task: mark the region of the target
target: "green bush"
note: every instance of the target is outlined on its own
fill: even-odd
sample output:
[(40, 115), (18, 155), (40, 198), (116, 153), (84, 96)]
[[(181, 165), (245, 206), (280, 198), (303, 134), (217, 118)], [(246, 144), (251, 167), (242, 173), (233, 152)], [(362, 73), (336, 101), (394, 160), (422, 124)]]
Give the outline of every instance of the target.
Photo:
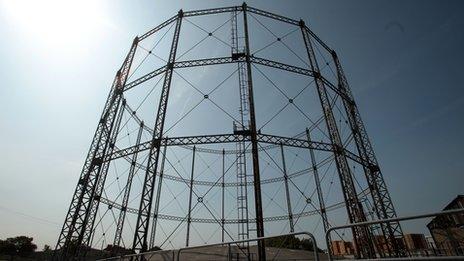
[(37, 247), (33, 242), (32, 244), (33, 239), (32, 237), (20, 236), (12, 238), (8, 238), (5, 240), (0, 240), (0, 254), (26, 257), (29, 256), (34, 253), (34, 252), (37, 248)]
[[(313, 247), (312, 243), (310, 239), (300, 239), (294, 236), (279, 236), (281, 237), (269, 238), (271, 239), (266, 239), (265, 242), (266, 247), (286, 248), (291, 249), (299, 249), (304, 250), (313, 251)], [(316, 251), (322, 252), (321, 248)]]

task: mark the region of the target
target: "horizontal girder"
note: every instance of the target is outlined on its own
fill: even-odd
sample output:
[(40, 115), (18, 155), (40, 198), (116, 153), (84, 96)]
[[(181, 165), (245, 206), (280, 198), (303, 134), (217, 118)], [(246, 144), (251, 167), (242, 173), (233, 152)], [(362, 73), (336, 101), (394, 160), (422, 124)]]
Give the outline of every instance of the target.
[[(235, 6), (227, 7), (196, 10), (182, 12), (182, 16), (185, 17), (202, 16), (222, 13), (243, 11), (245, 6)], [(299, 25), (299, 21), (279, 15), (269, 12), (255, 8), (247, 6), (245, 5), (246, 11), (265, 17), (297, 26)], [(139, 37), (140, 41), (147, 38), (163, 28), (168, 25), (175, 21), (178, 17), (178, 15), (175, 15), (149, 31)], [(326, 47), (325, 43), (323, 47)]]
[(154, 28), (141, 36), (139, 38), (140, 41), (143, 40), (152, 35), (166, 26), (172, 23), (177, 20), (178, 15), (175, 15), (159, 25)]
[[(246, 56), (241, 56), (236, 58), (230, 57), (221, 57), (201, 59), (181, 61), (173, 62), (173, 68), (184, 68), (204, 66), (212, 65), (227, 64), (242, 62), (245, 60)], [(250, 56), (250, 61), (253, 63), (294, 73), (302, 75), (310, 76), (314, 76), (314, 72), (308, 69), (303, 68), (291, 65), (254, 56)], [(167, 66), (163, 66), (139, 78), (128, 83), (124, 87), (124, 91), (128, 91), (128, 90), (153, 78), (163, 73), (167, 70)], [(321, 75), (319, 76), (326, 85), (333, 91), (341, 97), (351, 103), (352, 101), (350, 97), (346, 94), (339, 88), (332, 83)]]
[[(166, 220), (180, 221), (181, 222), (186, 220), (186, 217), (170, 215), (162, 214), (158, 214), (158, 218)], [(315, 215), (319, 215), (319, 210), (313, 210), (292, 214), (295, 218), (308, 216)], [(217, 219), (209, 218), (196, 218), (192, 217), (190, 222), (199, 223), (217, 223)], [(109, 208), (113, 208), (120, 209), (121, 205), (104, 197), (101, 197), (101, 203), (107, 204)], [(288, 219), (288, 215), (283, 215), (281, 216), (277, 216), (265, 217), (262, 219), (266, 222), (279, 221)], [(330, 211), (338, 209), (344, 207), (344, 202), (340, 202), (333, 204), (326, 207), (326, 211)], [(235, 224), (244, 221), (240, 221), (237, 219), (224, 219), (224, 224)], [(127, 209), (127, 213), (138, 214), (138, 210), (134, 208), (128, 207)], [(361, 192), (360, 197), (369, 192), (366, 190)], [(248, 223), (254, 223), (256, 219), (250, 218)], [(150, 218), (155, 214), (150, 213)], [(141, 215), (147, 215), (145, 212)]]
[(188, 11), (184, 12), (183, 15), (185, 17), (198, 16), (215, 14), (222, 13), (238, 11), (242, 11), (243, 10), (242, 6), (233, 6), (231, 7), (214, 8), (208, 9), (196, 10)]
[[(209, 186), (214, 187), (214, 186), (218, 187), (222, 186), (222, 183), (217, 181), (216, 182), (204, 180), (198, 180), (194, 179), (192, 183), (196, 186)], [(190, 179), (183, 178), (177, 175), (170, 175), (164, 172), (163, 177), (166, 179), (187, 184), (190, 183)], [(304, 174), (311, 173), (313, 169), (308, 168), (306, 169), (300, 170), (292, 173), (288, 175), (288, 178), (292, 178), (300, 176)], [(283, 176), (282, 177), (278, 177), (266, 179), (261, 179), (261, 184), (270, 184), (285, 180)], [(324, 165), (333, 160), (333, 156), (326, 158), (317, 164), (317, 167), (320, 167)], [(237, 182), (224, 182), (224, 187), (235, 187), (241, 184)], [(136, 162), (136, 166), (138, 170), (146, 171), (146, 166), (140, 163)], [(127, 155), (122, 157), (129, 162), (131, 162), (131, 158)], [(245, 184), (252, 185), (254, 181), (249, 181)], [(156, 174), (159, 176), (159, 173)]]
[[(163, 214), (159, 214), (156, 216), (160, 219), (177, 221), (181, 222), (187, 219), (186, 217), (170, 215)], [(190, 222), (199, 223), (218, 223), (217, 219), (209, 218), (196, 218), (192, 217)], [(109, 208), (113, 208), (120, 209), (121, 205), (120, 204), (110, 200), (103, 197), (101, 199), (101, 203), (107, 204)], [(266, 217), (265, 216), (264, 221), (268, 222), (273, 221), (277, 221), (289, 219), (287, 215), (280, 216)], [(319, 213), (318, 209), (317, 210), (309, 211), (294, 214), (294, 217), (299, 217), (315, 215)], [(226, 224), (235, 224), (241, 222), (237, 219), (225, 219), (224, 222)], [(337, 209), (338, 208), (343, 207), (344, 203), (340, 202), (331, 206), (330, 205), (331, 209), (327, 208), (327, 210)], [(134, 208), (128, 207), (126, 211), (132, 214), (138, 214), (138, 210)], [(255, 222), (255, 219), (249, 219), (249, 223)], [(154, 213), (150, 213), (150, 217), (153, 217)], [(144, 213), (142, 215), (146, 216), (148, 214)]]
[(137, 79), (128, 83), (124, 86), (124, 91), (126, 91), (151, 79), (165, 72), (167, 67), (168, 66), (163, 66), (159, 68)]
[[(223, 134), (221, 135), (213, 135), (193, 136), (166, 138), (161, 139), (161, 146), (169, 146), (188, 145), (201, 144), (222, 143), (239, 142), (237, 141), (250, 140), (243, 135), (229, 134)], [(133, 153), (142, 151), (147, 150), (153, 145), (152, 141), (148, 141), (140, 144), (116, 151), (107, 157), (104, 161), (112, 160), (133, 154)], [(154, 143), (159, 142), (159, 140), (155, 140)]]
[[(161, 146), (180, 146), (204, 144), (225, 143), (233, 143), (243, 141), (250, 141), (249, 136), (241, 134), (221, 134), (217, 135), (204, 135), (196, 136), (174, 137), (161, 139)], [(257, 141), (263, 143), (293, 147), (305, 148), (323, 151), (334, 151), (333, 145), (329, 143), (317, 142), (314, 141), (310, 142), (306, 140), (265, 134), (257, 134)], [(137, 145), (115, 151), (106, 157), (105, 161), (113, 160), (139, 152), (147, 150), (153, 145), (151, 140)], [(367, 163), (354, 153), (344, 149), (347, 155), (347, 157), (362, 165)]]

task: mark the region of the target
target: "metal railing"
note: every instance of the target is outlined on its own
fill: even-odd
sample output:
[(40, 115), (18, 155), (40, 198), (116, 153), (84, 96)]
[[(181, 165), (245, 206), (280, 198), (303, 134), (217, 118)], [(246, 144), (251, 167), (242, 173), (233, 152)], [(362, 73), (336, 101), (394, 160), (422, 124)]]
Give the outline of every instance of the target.
[(230, 246), (233, 244), (237, 244), (249, 242), (258, 241), (285, 236), (287, 236), (306, 235), (310, 237), (312, 243), (314, 256), (314, 259), (318, 261), (319, 259), (317, 244), (315, 238), (311, 233), (305, 231), (301, 232), (298, 232), (280, 235), (274, 236), (262, 237), (251, 239), (250, 239), (235, 241), (220, 243), (212, 244), (197, 246), (182, 248), (177, 250), (177, 261), (179, 261), (180, 257), (181, 251), (196, 249), (206, 247), (219, 246), (223, 245), (227, 245), (229, 250), (228, 250), (230, 253)]
[(138, 254), (134, 254), (114, 257), (103, 259), (100, 261), (121, 260), (148, 260), (152, 257), (156, 255), (164, 255), (164, 260), (168, 260), (168, 258), (174, 261), (180, 261), (181, 253), (190, 250), (218, 246), (227, 246), (228, 255), (227, 256), (227, 260), (231, 260), (231, 245), (237, 245), (241, 243), (252, 242), (256, 241), (257, 242), (263, 240), (282, 237), (289, 236), (306, 235), (310, 238), (312, 245), (314, 257), (314, 260), (319, 261), (319, 256), (317, 244), (314, 236), (308, 232), (304, 231), (302, 232), (298, 232), (292, 233), (273, 236), (255, 238), (253, 239), (240, 240), (236, 241), (225, 242), (210, 244), (188, 247), (182, 248), (175, 250), (163, 250), (146, 252)]
[[(149, 255), (151, 256), (147, 258), (150, 258), (155, 255), (164, 255), (162, 254), (170, 255), (170, 252), (172, 252), (172, 258), (171, 260), (175, 261), (175, 255), (174, 257), (175, 251), (171, 250), (160, 250), (156, 251), (153, 251), (136, 254), (125, 255), (109, 257), (110, 258), (98, 259), (98, 261), (102, 261), (121, 260), (126, 260), (130, 261), (141, 260), (149, 260), (144, 256)], [(141, 258), (143, 255), (145, 259), (141, 259)]]
[[(464, 213), (464, 209), (453, 209), (453, 210), (417, 215), (407, 216), (395, 218), (386, 219), (355, 223), (339, 226), (333, 227), (327, 230), (325, 238), (327, 245), (327, 252), (329, 260), (333, 260), (332, 253), (330, 238), (330, 234), (331, 232), (339, 229), (356, 227), (357, 226), (367, 226), (375, 224), (380, 224), (384, 223), (402, 221), (427, 218), (438, 216), (449, 215), (453, 214)], [(437, 256), (433, 257), (416, 257), (394, 258), (382, 258), (382, 260), (434, 260), (438, 259), (451, 260), (449, 259), (456, 260), (464, 260), (464, 256)], [(365, 259), (368, 260), (374, 260), (372, 259)]]

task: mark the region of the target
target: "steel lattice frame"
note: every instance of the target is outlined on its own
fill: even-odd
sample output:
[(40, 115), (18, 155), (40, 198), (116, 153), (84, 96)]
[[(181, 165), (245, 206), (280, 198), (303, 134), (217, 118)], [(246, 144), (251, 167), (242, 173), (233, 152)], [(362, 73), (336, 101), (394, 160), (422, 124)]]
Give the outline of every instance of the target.
[[(345, 205), (350, 223), (367, 221), (366, 212), (360, 199), (371, 196), (376, 217), (380, 219), (397, 217), (394, 208), (373, 150), (336, 52), (329, 47), (310, 30), (302, 20), (298, 21), (244, 5), (239, 6), (183, 12), (177, 14), (143, 35), (135, 38), (128, 54), (116, 75), (96, 131), (55, 249), (59, 249), (56, 259), (68, 259), (73, 256), (83, 255), (90, 244), (100, 202), (120, 211), (114, 243), (119, 245), (126, 213), (138, 215), (131, 249), (145, 252), (152, 246), (156, 229), (156, 219), (184, 221), (183, 217), (158, 213), (162, 178), (190, 185), (189, 210), (187, 222), (216, 223), (216, 219), (190, 217), (193, 186), (217, 186), (228, 187), (243, 185), (236, 182), (213, 182), (194, 180), (193, 175), (194, 157), (192, 164), (192, 175), (189, 180), (165, 174), (163, 170), (167, 147), (176, 146), (193, 150), (193, 155), (197, 152), (223, 154), (238, 153), (232, 150), (216, 150), (197, 146), (203, 144), (250, 143), (252, 148), (242, 151), (252, 156), (253, 180), (245, 183), (254, 188), (255, 217), (247, 220), (256, 224), (256, 236), (264, 237), (264, 222), (289, 219), (292, 232), (294, 218), (316, 214), (321, 214), (325, 231), (329, 228), (326, 212)], [(250, 125), (232, 133), (196, 136), (164, 137), (163, 133), (173, 73), (175, 69), (241, 63), (245, 65), (246, 72)], [(253, 64), (259, 65), (305, 76), (314, 80), (330, 142), (312, 141), (308, 130), (296, 137), (285, 137), (266, 134), (257, 129), (254, 108), (252, 69)], [(176, 57), (183, 19), (188, 17), (240, 12), (243, 17), (245, 51), (230, 54), (232, 56), (177, 61)], [(263, 58), (250, 54), (247, 18), (247, 12), (294, 26), (300, 30), (304, 43), (309, 67), (304, 68)], [(175, 27), (170, 52), (166, 64), (134, 80), (127, 82), (129, 72), (139, 43), (171, 24)], [(164, 74), (155, 124), (153, 128), (145, 124), (129, 106), (124, 98), (124, 93), (151, 79)], [(313, 151), (325, 151), (333, 154), (331, 158), (335, 161), (344, 198), (343, 202), (326, 206), (319, 186), (318, 165), (315, 160)], [(293, 213), (288, 186), (288, 180), (308, 172), (314, 173), (319, 203), (319, 210)], [(126, 159), (131, 165), (122, 203), (118, 203), (102, 196), (110, 162), (117, 159)], [(284, 181), (286, 188), (288, 215), (268, 217), (263, 216), (261, 193), (261, 184)], [(261, 179), (258, 155), (261, 151), (280, 146), (283, 162), (283, 178)], [(357, 151), (351, 151), (344, 147), (333, 113), (328, 91), (335, 93), (342, 101)], [(303, 148), (310, 150), (312, 165), (305, 170), (287, 174), (283, 147)], [(130, 113), (140, 126), (135, 145), (124, 148), (117, 148), (116, 143), (124, 110)], [(352, 232), (358, 256), (363, 257), (374, 257), (376, 249), (374, 237), (375, 228), (354, 228)], [(399, 256), (404, 255), (403, 248), (396, 239), (403, 236), (399, 222), (392, 222), (379, 227), (387, 242), (387, 249), (382, 255)], [(315, 42), (331, 55), (336, 68), (337, 82), (333, 83), (321, 74), (314, 47)], [(136, 167), (145, 172), (139, 209), (128, 207), (127, 203)], [(352, 160), (362, 166), (368, 187), (365, 191), (357, 192), (348, 160)], [(223, 208), (221, 225), (241, 223), (241, 219), (225, 219)], [(144, 151), (149, 152), (146, 165), (137, 162), (137, 156)], [(260, 243), (258, 249), (260, 260), (265, 260), (264, 244)], [(150, 141), (142, 141), (143, 131), (152, 133)], [(258, 143), (269, 144), (264, 147), (258, 147)], [(151, 217), (154, 224), (149, 231)], [(187, 246), (190, 241), (187, 233)], [(157, 176), (160, 180), (156, 183)]]

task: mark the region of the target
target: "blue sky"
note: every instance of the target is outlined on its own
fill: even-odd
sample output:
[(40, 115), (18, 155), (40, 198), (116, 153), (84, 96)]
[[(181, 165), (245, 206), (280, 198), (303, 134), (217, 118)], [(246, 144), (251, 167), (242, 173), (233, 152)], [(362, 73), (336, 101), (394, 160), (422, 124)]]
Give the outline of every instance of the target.
[[(23, 234), (32, 235), (37, 243), (54, 245), (114, 74), (124, 57), (134, 36), (139, 35), (176, 13), (181, 8), (186, 10), (242, 4), (236, 1), (139, 1), (135, 3), (127, 1), (71, 2), (65, 4), (49, 1), (42, 6), (34, 6), (32, 2), (3, 0), (0, 3), (0, 32), (2, 36), (0, 47), (2, 82), (0, 89), (2, 150), (0, 154), (0, 238)], [(462, 4), (457, 1), (398, 2), (337, 1), (249, 1), (249, 5), (297, 19), (302, 18), (330, 46), (338, 52), (362, 115), (399, 215), (404, 215), (439, 210), (458, 194), (462, 194), (464, 181), (462, 155), (464, 124), (464, 95), (461, 69), (464, 55), (461, 49), (464, 43)]]

